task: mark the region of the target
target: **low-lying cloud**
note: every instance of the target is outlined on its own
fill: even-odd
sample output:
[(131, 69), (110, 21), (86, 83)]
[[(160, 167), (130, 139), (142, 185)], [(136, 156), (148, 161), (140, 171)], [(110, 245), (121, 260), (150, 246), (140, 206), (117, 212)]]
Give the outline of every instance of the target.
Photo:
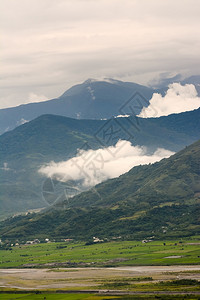
[(198, 97), (198, 94), (194, 85), (192, 84), (181, 85), (180, 83), (174, 83), (169, 85), (169, 88), (164, 96), (158, 93), (154, 93), (151, 99), (148, 107), (144, 107), (138, 116), (144, 118), (155, 117), (166, 116), (170, 114), (184, 112), (189, 111), (200, 108), (200, 97)]
[(49, 100), (46, 96), (42, 95), (39, 95), (34, 93), (30, 93), (28, 99), (27, 103), (28, 102), (29, 103), (40, 102)]
[(24, 124), (28, 122), (29, 122), (29, 121), (23, 118), (22, 118), (18, 121), (17, 121), (16, 125), (19, 126)]
[(170, 156), (175, 153), (159, 147), (153, 154), (148, 154), (147, 148), (143, 146), (132, 146), (129, 141), (120, 140), (113, 146), (106, 148), (95, 150), (87, 150), (89, 151), (80, 150), (76, 156), (66, 161), (62, 161), (58, 163), (53, 162), (53, 161), (43, 166), (39, 170), (39, 172), (48, 177), (56, 179), (60, 181), (66, 182), (70, 180), (80, 181), (83, 189), (91, 187), (101, 182), (111, 178), (117, 177), (129, 171), (134, 166), (157, 162), (157, 161)]

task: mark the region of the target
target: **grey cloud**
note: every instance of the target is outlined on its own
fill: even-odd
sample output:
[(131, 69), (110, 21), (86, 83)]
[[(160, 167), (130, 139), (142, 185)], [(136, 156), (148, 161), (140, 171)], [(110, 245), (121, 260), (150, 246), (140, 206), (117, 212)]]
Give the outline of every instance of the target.
[(154, 79), (149, 81), (149, 86), (151, 86), (155, 88), (167, 87), (169, 84), (177, 82), (180, 82), (182, 78), (182, 76), (181, 74), (177, 74), (173, 76), (172, 75), (170, 72), (166, 72), (159, 74), (158, 78), (154, 78)]
[[(6, 98), (11, 100), (15, 104), (25, 101), (28, 94), (32, 93), (44, 95), (49, 98), (56, 97), (67, 88), (76, 83), (91, 77), (111, 77), (144, 83), (164, 72), (182, 73), (189, 75), (199, 73), (200, 61), (199, 47), (200, 43), (199, 30), (200, 23), (198, 10), (200, 4), (198, 0), (187, 1), (183, 0), (169, 1), (151, 0), (127, 0), (123, 1), (117, 0), (99, 0), (95, 1), (87, 0), (41, 0), (8, 0), (1, 1), (0, 8), (2, 14), (0, 31), (2, 36), (1, 47), (1, 87), (2, 91), (0, 101)], [(8, 106), (11, 101), (7, 100)]]

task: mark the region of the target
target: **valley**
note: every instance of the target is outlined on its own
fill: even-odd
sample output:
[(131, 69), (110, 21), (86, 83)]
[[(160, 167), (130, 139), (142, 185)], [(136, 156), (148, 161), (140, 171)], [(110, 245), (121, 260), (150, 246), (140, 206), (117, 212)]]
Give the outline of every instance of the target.
[[(0, 295), (5, 299), (140, 299), (198, 299), (200, 292), (199, 288), (200, 260), (199, 252), (200, 246), (200, 139), (200, 109), (156, 118), (141, 118), (134, 115), (114, 117), (106, 119), (84, 119), (48, 114), (44, 114), (5, 133), (0, 136), (0, 256)], [(109, 160), (115, 170), (134, 158), (139, 162), (126, 172), (121, 171), (115, 175), (104, 177), (95, 184), (86, 186), (83, 181), (88, 177), (89, 182), (99, 177), (79, 166), (78, 161), (83, 160), (83, 166), (88, 164), (94, 173), (100, 170), (94, 168), (99, 154), (104, 167)], [(91, 84), (101, 93), (112, 86), (96, 82), (88, 81), (82, 85), (74, 87), (61, 97), (59, 105), (77, 98), (77, 91), (84, 97), (87, 93)], [(111, 88), (119, 93), (124, 93), (124, 85), (116, 81)], [(41, 104), (48, 113), (47, 108), (59, 104), (57, 99)], [(77, 172), (70, 168), (70, 163), (75, 164), (85, 175), (77, 178)], [(64, 163), (64, 178), (56, 170)], [(141, 86), (136, 87), (152, 96), (152, 91)], [(55, 169), (50, 177), (44, 170)], [(134, 85), (124, 84), (131, 92)], [(6, 112), (20, 112), (20, 107)], [(126, 152), (130, 153), (125, 161)], [(156, 161), (149, 160), (157, 156)], [(142, 106), (149, 105), (146, 101)], [(118, 151), (124, 153), (118, 156)], [(88, 159), (91, 154), (95, 157)], [(122, 161), (117, 165), (116, 160)], [(84, 101), (87, 105), (87, 96)], [(29, 104), (25, 109), (30, 109)]]
[(163, 1), (155, 0), (96, 1), (86, 0), (1, 0), (0, 4), (1, 20), (0, 128), (0, 300), (159, 300), (200, 300), (200, 53), (199, 49), (200, 41), (200, 0), (174, 0)]

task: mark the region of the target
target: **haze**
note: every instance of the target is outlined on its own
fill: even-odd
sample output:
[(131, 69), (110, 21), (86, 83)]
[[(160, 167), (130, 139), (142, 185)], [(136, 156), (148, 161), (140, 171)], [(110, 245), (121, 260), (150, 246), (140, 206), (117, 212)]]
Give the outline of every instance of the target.
[(200, 2), (196, 0), (179, 0), (173, 1), (147, 0), (127, 0), (123, 1), (117, 0), (77, 0), (73, 1), (63, 0), (2, 0), (0, 4), (1, 17), (0, 26), (1, 41), (0, 108), (18, 105), (23, 103), (40, 101), (57, 97), (63, 93), (67, 88), (88, 78), (98, 78), (108, 77), (146, 84), (154, 78), (175, 76), (178, 72), (186, 76), (199, 73), (200, 61), (199, 46), (200, 42), (199, 29), (200, 21), (199, 16)]

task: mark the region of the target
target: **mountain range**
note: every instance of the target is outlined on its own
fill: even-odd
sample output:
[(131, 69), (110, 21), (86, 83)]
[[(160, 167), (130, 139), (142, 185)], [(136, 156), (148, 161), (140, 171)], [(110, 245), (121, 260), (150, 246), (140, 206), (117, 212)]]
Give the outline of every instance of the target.
[[(147, 107), (154, 92), (164, 95), (167, 90), (167, 85), (156, 89), (130, 82), (124, 82), (112, 79), (106, 79), (101, 81), (89, 79), (81, 84), (76, 85), (70, 88), (59, 97), (51, 100), (21, 105), (16, 107), (0, 109), (0, 134), (13, 129), (21, 124), (34, 119), (44, 114), (52, 114), (70, 117), (80, 119), (104, 119), (123, 114), (135, 115), (139, 114), (143, 107)], [(178, 82), (182, 84), (194, 84), (195, 88), (200, 96), (200, 76), (193, 76)], [(130, 108), (130, 103), (132, 107)]]
[[(200, 109), (189, 112), (170, 115), (166, 117), (144, 119), (136, 117), (113, 118), (108, 120), (81, 120), (53, 115), (43, 115), (8, 132), (0, 136), (0, 206), (1, 218), (17, 212), (25, 211), (29, 209), (35, 209), (47, 206), (42, 193), (43, 183), (46, 179), (43, 174), (38, 173), (38, 169), (43, 165), (51, 161), (58, 162), (76, 156), (78, 148), (86, 150), (89, 148), (94, 149), (104, 148), (116, 144), (119, 139), (130, 141), (132, 145), (146, 146), (150, 154), (158, 148), (164, 148), (173, 151), (178, 151), (200, 138)], [(110, 128), (114, 134), (109, 134), (108, 138), (104, 136), (106, 131), (110, 133)]]
[(0, 110), (0, 134), (6, 131), (11, 130), (17, 126), (24, 123), (24, 122), (32, 120), (41, 115), (46, 114), (52, 114), (70, 117), (80, 119), (94, 119), (109, 118), (121, 114), (120, 109), (123, 105), (127, 101), (137, 92), (142, 95), (140, 107), (135, 109), (136, 114), (140, 112), (143, 106), (147, 106), (149, 101), (151, 98), (154, 90), (150, 88), (134, 83), (124, 82), (111, 79), (104, 81), (97, 81), (89, 79), (81, 84), (76, 85), (70, 88), (59, 97), (51, 100), (35, 103), (26, 104), (15, 107), (3, 109)]

